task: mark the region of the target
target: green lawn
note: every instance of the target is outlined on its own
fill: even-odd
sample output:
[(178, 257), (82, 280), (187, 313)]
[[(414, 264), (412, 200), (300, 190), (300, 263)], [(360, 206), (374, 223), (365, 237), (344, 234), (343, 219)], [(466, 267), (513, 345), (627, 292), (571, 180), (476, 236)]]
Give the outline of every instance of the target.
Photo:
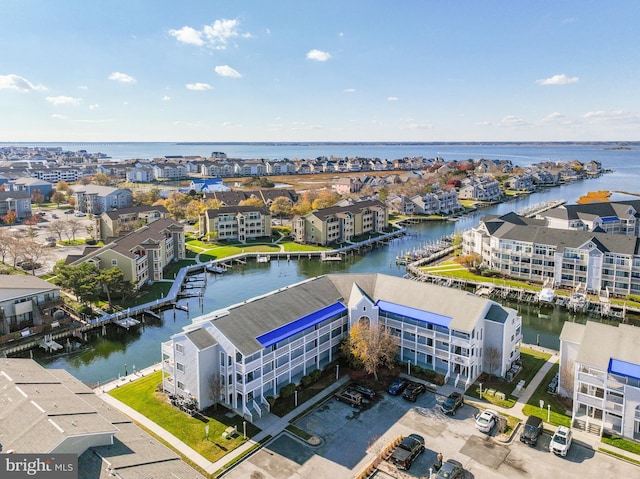
[(640, 443), (626, 439), (604, 433), (601, 439), (602, 442), (611, 446), (616, 447), (629, 452), (640, 455)]
[[(571, 417), (565, 414), (565, 406), (558, 401), (555, 396), (548, 393), (547, 388), (552, 379), (559, 369), (559, 365), (555, 364), (545, 376), (539, 386), (523, 409), (523, 413), (529, 416), (537, 416), (552, 425), (558, 426), (563, 425), (569, 427), (571, 426)], [(544, 401), (544, 408), (540, 409), (540, 400)], [(547, 408), (548, 404), (551, 406), (549, 414)], [(549, 415), (549, 421), (547, 421), (548, 413)]]
[(293, 242), (290, 241), (286, 242), (282, 242), (281, 244), (286, 252), (298, 252), (319, 251), (325, 251), (331, 249), (326, 247), (311, 245), (300, 244)]
[[(156, 388), (161, 381), (161, 372), (159, 371), (110, 391), (109, 394), (143, 414), (149, 419), (162, 427), (195, 450), (204, 457), (213, 462), (219, 459), (232, 450), (243, 444), (246, 440), (242, 437), (243, 425), (243, 418), (236, 415), (230, 418), (226, 417), (227, 409), (219, 406), (217, 413), (208, 409), (207, 413), (214, 413), (204, 416), (192, 417), (167, 402), (165, 394), (156, 392)], [(236, 426), (239, 434), (231, 439), (222, 439), (222, 434), (228, 426)], [(260, 431), (251, 424), (247, 422), (247, 434), (251, 436)], [(205, 438), (205, 428), (209, 425), (209, 438)]]
[[(467, 393), (475, 397), (479, 397), (480, 391), (480, 384), (482, 382), (483, 398), (494, 405), (506, 408), (510, 408), (514, 406), (517, 398), (511, 395), (520, 380), (525, 380), (525, 388), (540, 369), (547, 361), (551, 356), (550, 354), (522, 347), (521, 350), (521, 358), (523, 365), (521, 372), (510, 383), (499, 377), (483, 375), (480, 380), (473, 384)], [(486, 392), (491, 389), (495, 391), (504, 393), (506, 397), (504, 400), (498, 398), (493, 395), (488, 395)], [(544, 389), (546, 392), (546, 386), (550, 380), (545, 385)]]
[(520, 288), (535, 291), (541, 290), (543, 286), (537, 285), (532, 285), (523, 281), (511, 280), (499, 278), (494, 278), (475, 274), (469, 271), (464, 267), (452, 261), (440, 263), (436, 266), (420, 268), (425, 273), (466, 280), (484, 283), (489, 283), (504, 286), (509, 286), (515, 288)]

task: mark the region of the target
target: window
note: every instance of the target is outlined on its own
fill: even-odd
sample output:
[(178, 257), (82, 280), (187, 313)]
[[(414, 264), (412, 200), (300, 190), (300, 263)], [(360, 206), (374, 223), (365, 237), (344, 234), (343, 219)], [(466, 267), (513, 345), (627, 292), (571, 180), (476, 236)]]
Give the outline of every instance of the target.
[(180, 381), (177, 381), (177, 385), (178, 389), (184, 390), (184, 383)]
[(176, 352), (183, 353), (184, 351), (184, 346), (182, 344), (178, 343), (176, 343), (175, 348)]
[(184, 364), (177, 362), (176, 365), (177, 370), (183, 372), (185, 371), (185, 367)]
[(112, 259), (111, 262), (112, 266), (117, 266), (117, 259)]

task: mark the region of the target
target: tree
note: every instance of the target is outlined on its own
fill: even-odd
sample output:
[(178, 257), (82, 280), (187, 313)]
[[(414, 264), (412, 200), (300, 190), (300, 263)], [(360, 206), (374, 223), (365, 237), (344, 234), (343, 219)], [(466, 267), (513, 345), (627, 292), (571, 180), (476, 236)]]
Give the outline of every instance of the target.
[(299, 216), (303, 216), (309, 213), (313, 210), (311, 202), (304, 198), (300, 198), (292, 208), (292, 214)]
[(94, 225), (90, 224), (85, 227), (85, 228), (87, 235), (91, 238), (93, 238)]
[(81, 230), (82, 226), (80, 222), (73, 218), (64, 221), (66, 227), (65, 229), (65, 233), (69, 241), (75, 241), (77, 233)]
[(192, 200), (188, 202), (184, 209), (184, 214), (186, 218), (191, 219), (198, 219), (199, 215), (204, 211), (205, 207), (202, 201), (196, 199), (192, 199)]
[(12, 259), (12, 265), (15, 270), (17, 263), (21, 256), (22, 252), (23, 243), (24, 239), (16, 237), (17, 236), (12, 236), (7, 243), (7, 250), (8, 254)]
[(52, 221), (47, 227), (48, 231), (50, 231), (50, 232), (58, 237), (59, 241), (62, 241), (62, 235), (66, 233), (67, 227), (66, 222), (64, 221)]
[(481, 256), (477, 253), (470, 253), (470, 254), (463, 256), (458, 259), (459, 264), (464, 266), (470, 270), (476, 270), (480, 265), (482, 261)]
[(185, 216), (185, 209), (186, 205), (192, 198), (182, 193), (176, 191), (169, 194), (169, 195), (164, 201), (164, 205), (170, 214), (174, 219), (183, 219)]
[(31, 195), (31, 199), (32, 203), (34, 203), (40, 206), (41, 205), (45, 202), (45, 198), (44, 196), (39, 189), (37, 189), (33, 191)]
[(17, 212), (14, 210), (9, 210), (6, 215), (5, 215), (1, 217), (2, 221), (6, 224), (11, 225), (15, 224), (17, 220)]
[(217, 410), (217, 406), (220, 399), (220, 396), (223, 390), (223, 387), (221, 383), (221, 378), (219, 374), (214, 372), (208, 378), (208, 388), (209, 398), (213, 401), (214, 409)]
[(291, 214), (293, 205), (289, 197), (281, 196), (274, 199), (270, 207), (270, 212), (280, 218), (280, 224), (282, 224), (282, 216), (288, 216)]
[(62, 287), (71, 291), (77, 298), (81, 302), (85, 304), (93, 299), (97, 298), (100, 292), (101, 283), (99, 278), (100, 274), (97, 266), (89, 262), (74, 266), (65, 264), (60, 262), (55, 265), (53, 273), (57, 276), (56, 282)]
[(63, 192), (68, 192), (70, 188), (70, 186), (67, 182), (63, 181), (59, 181), (56, 185), (55, 191), (65, 193)]
[(335, 205), (340, 198), (339, 194), (332, 192), (328, 190), (323, 190), (318, 196), (312, 203), (313, 209), (321, 209), (330, 207)]
[[(26, 240), (22, 240), (21, 245), (21, 256), (24, 261), (31, 264), (33, 266), (41, 261), (46, 257), (48, 252), (44, 244), (37, 242), (34, 238), (30, 238)], [(35, 272), (36, 268), (32, 266), (31, 272), (35, 277)]]
[(221, 201), (217, 199), (213, 198), (209, 198), (204, 200), (204, 204), (205, 206), (204, 211), (211, 209), (218, 209), (222, 207), (223, 206)]
[(107, 186), (111, 184), (113, 182), (111, 177), (103, 173), (98, 173), (91, 178), (91, 183), (95, 184), (96, 185)]
[(98, 278), (103, 290), (107, 296), (107, 301), (111, 304), (112, 293), (114, 293), (122, 290), (122, 285), (125, 281), (125, 279), (122, 270), (117, 267), (113, 267), (108, 269), (100, 270)]
[(250, 197), (238, 203), (238, 206), (249, 206), (258, 208), (263, 207), (265, 206), (264, 202), (258, 198), (256, 197)]
[(488, 371), (491, 375), (495, 375), (501, 364), (502, 358), (501, 352), (497, 347), (493, 346), (489, 346), (484, 348), (484, 353), (483, 351), (484, 359), (484, 364)]
[(59, 208), (60, 204), (64, 202), (66, 198), (64, 193), (60, 191), (57, 191), (52, 194), (51, 199)]
[(354, 358), (358, 363), (362, 364), (365, 370), (368, 374), (373, 374), (376, 380), (378, 380), (377, 372), (380, 367), (392, 365), (399, 347), (395, 339), (388, 328), (381, 325), (373, 325), (367, 320), (362, 319), (352, 326), (348, 338), (343, 347), (343, 351)]
[(9, 252), (10, 248), (9, 243), (13, 237), (6, 228), (0, 228), (0, 255), (2, 259), (2, 263), (6, 263), (5, 262), (6, 257)]

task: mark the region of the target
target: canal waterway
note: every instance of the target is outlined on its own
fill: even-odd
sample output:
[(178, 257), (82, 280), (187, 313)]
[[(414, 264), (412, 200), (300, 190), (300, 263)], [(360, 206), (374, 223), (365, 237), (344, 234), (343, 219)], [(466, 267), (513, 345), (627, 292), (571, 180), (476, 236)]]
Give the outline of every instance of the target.
[[(167, 310), (161, 314), (162, 319), (145, 325), (137, 330), (124, 331), (114, 328), (104, 337), (95, 337), (81, 350), (52, 357), (40, 351), (34, 351), (36, 359), (47, 367), (65, 369), (84, 382), (91, 385), (105, 382), (125, 373), (157, 363), (161, 360), (160, 344), (198, 316), (318, 275), (329, 273), (364, 273), (377, 272), (399, 276), (406, 274), (404, 267), (395, 265), (395, 257), (454, 232), (469, 228), (477, 224), (479, 217), (486, 214), (502, 214), (512, 211), (518, 211), (540, 203), (561, 199), (573, 202), (586, 192), (603, 189), (636, 192), (640, 171), (640, 162), (635, 155), (612, 165), (602, 164), (606, 167), (614, 167), (615, 171), (595, 179), (572, 183), (487, 208), (454, 221), (427, 222), (409, 228), (410, 235), (392, 241), (389, 245), (367, 252), (365, 256), (352, 256), (341, 262), (321, 262), (316, 259), (286, 260), (273, 260), (269, 263), (250, 262), (246, 265), (236, 266), (226, 274), (217, 276), (209, 274), (203, 298), (183, 299), (180, 303), (189, 305), (189, 312), (178, 310)], [(557, 309), (540, 312), (535, 306), (509, 305), (518, 309), (522, 315), (524, 341), (555, 349), (559, 346), (559, 336), (563, 323), (568, 320), (584, 322), (586, 318)], [(613, 199), (629, 199), (633, 197), (617, 194)], [(581, 162), (591, 159), (582, 157)]]

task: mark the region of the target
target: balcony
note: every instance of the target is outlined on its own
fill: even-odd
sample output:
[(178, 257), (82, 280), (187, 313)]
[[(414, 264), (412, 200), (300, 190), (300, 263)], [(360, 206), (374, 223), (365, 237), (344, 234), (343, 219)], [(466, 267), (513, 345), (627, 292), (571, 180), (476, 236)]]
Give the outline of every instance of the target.
[(603, 409), (604, 405), (604, 399), (582, 393), (578, 393), (576, 398), (579, 403), (595, 407), (599, 409)]
[(600, 387), (605, 387), (605, 378), (582, 372), (578, 372), (578, 381), (582, 383), (588, 384)]

